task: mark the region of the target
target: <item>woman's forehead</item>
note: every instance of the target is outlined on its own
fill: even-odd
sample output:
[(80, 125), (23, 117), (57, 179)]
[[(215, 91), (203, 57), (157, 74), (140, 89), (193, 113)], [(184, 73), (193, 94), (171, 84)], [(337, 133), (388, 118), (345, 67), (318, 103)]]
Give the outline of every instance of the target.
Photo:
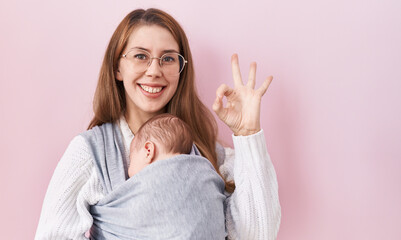
[(128, 40), (127, 49), (136, 48), (140, 48), (148, 50), (151, 53), (159, 53), (164, 52), (167, 50), (174, 50), (179, 51), (179, 47), (178, 44), (171, 33), (166, 29), (162, 27), (155, 25), (145, 25), (137, 28), (132, 32)]

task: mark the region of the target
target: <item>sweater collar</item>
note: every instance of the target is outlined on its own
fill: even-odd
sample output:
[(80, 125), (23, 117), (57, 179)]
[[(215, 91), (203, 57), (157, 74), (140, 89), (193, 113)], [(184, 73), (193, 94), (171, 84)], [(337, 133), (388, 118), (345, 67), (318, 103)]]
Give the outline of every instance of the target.
[[(129, 158), (130, 150), (130, 145), (134, 137), (134, 135), (129, 127), (129, 126), (123, 114), (120, 118), (119, 123), (120, 128), (122, 133), (126, 156)], [(129, 166), (130, 161), (129, 160), (128, 158), (127, 161), (127, 162)]]

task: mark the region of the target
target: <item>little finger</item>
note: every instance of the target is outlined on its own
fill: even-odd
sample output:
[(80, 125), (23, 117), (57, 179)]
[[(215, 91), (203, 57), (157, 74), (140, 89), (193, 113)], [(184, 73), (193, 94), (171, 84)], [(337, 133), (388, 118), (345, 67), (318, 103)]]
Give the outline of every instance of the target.
[(259, 96), (263, 96), (267, 90), (272, 81), (273, 77), (274, 76), (270, 76), (263, 82), (262, 86), (256, 91), (261, 95)]

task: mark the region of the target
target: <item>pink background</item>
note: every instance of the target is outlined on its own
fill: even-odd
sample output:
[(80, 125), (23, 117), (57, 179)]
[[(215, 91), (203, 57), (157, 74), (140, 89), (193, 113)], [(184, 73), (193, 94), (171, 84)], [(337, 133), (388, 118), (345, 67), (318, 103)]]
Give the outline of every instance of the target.
[[(271, 156), (278, 176), (280, 200), (282, 207), (282, 221), (278, 239), (332, 240), (343, 239), (401, 239), (401, 93), (401, 2), (394, 0), (366, 0), (246, 1), (98, 1), (74, 1), (4, 1), (0, 3), (0, 150), (1, 188), (0, 239), (32, 239), (35, 233), (44, 196), (55, 166), (73, 137), (86, 129), (92, 114), (91, 103), (103, 54), (113, 31), (126, 14), (137, 7), (158, 7), (172, 14), (183, 26), (189, 38), (194, 58), (199, 91), (205, 103), (210, 107), (214, 99), (216, 89), (222, 83), (232, 84), (230, 65), (230, 55), (235, 52), (239, 53), (243, 76), (247, 76), (249, 62), (258, 62), (258, 87), (267, 75), (274, 75), (273, 83), (262, 101), (262, 123)], [(230, 131), (220, 123), (220, 137), (231, 145)]]

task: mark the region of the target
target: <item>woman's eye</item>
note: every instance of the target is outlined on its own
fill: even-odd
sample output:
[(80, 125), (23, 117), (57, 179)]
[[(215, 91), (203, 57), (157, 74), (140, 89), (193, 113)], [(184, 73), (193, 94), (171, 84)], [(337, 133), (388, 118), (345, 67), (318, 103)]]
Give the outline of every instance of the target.
[(138, 54), (134, 55), (134, 58), (140, 60), (147, 60), (148, 58), (148, 56), (144, 54)]
[(174, 62), (175, 60), (175, 58), (171, 56), (167, 56), (163, 57), (162, 61), (165, 62)]

